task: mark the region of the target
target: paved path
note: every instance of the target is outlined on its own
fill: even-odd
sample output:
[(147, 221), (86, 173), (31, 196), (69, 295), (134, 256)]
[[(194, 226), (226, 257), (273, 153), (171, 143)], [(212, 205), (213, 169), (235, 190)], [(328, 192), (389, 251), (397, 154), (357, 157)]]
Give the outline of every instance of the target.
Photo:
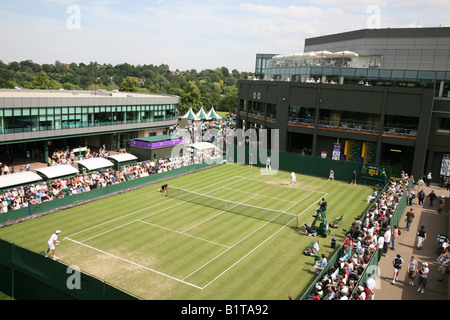
[[(396, 250), (389, 249), (386, 255), (382, 257), (379, 263), (380, 268), (377, 289), (375, 293), (375, 300), (446, 300), (450, 299), (450, 288), (448, 277), (443, 283), (437, 280), (439, 276), (437, 269), (440, 264), (435, 260), (438, 256), (438, 247), (437, 236), (440, 234), (449, 235), (449, 213), (445, 211), (442, 215), (437, 213), (438, 201), (434, 202), (431, 208), (427, 198), (424, 205), (418, 205), (417, 197), (413, 201), (413, 206), (407, 206), (400, 223), (399, 227), (401, 234), (397, 239)], [(419, 267), (422, 262), (428, 262), (430, 271), (428, 279), (428, 283), (424, 295), (417, 291), (418, 285), (410, 286), (407, 276), (407, 265), (412, 255), (419, 261)], [(391, 283), (393, 278), (393, 269), (392, 262), (398, 253), (400, 254), (405, 263), (399, 274), (399, 281), (394, 285)], [(427, 238), (422, 249), (418, 250), (416, 246), (416, 233), (422, 224), (427, 232)], [(443, 195), (446, 197), (450, 197), (450, 191), (432, 186), (423, 188), (427, 195), (433, 190), (439, 196)], [(404, 220), (405, 215), (412, 207), (415, 215), (414, 220), (409, 231), (406, 230), (406, 223)], [(417, 195), (418, 190), (415, 190)]]

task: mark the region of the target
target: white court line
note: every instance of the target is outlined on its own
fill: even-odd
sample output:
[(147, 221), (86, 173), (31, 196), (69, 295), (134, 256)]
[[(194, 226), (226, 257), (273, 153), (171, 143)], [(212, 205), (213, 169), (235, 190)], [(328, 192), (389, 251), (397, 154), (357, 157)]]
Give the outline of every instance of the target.
[[(267, 238), (254, 248), (242, 257), (229, 267), (209, 282), (201, 288), (203, 289), (210, 285), (212, 283), (244, 259), (265, 243), (282, 230), (296, 218), (291, 219), (288, 223), (284, 225), (279, 229)], [(299, 216), (301, 215), (308, 210), (314, 205), (315, 205), (315, 202), (298, 215)], [(286, 211), (293, 207), (294, 205), (289, 208)], [(264, 226), (269, 223), (271, 222), (267, 222)], [(183, 280), (188, 278), (186, 276)], [(227, 251), (231, 249), (232, 248), (225, 250)], [(219, 256), (223, 254), (223, 253), (219, 255)]]
[(66, 237), (66, 239), (73, 242), (77, 244), (99, 252), (110, 256), (117, 259), (150, 271), (166, 277), (174, 280), (188, 285), (194, 287), (198, 289), (203, 289), (203, 288), (193, 284), (177, 278), (147, 267), (137, 263), (121, 257), (115, 255), (110, 253), (91, 246), (87, 245), (84, 243), (76, 241), (70, 238)]
[(324, 192), (307, 189), (298, 187), (297, 186), (293, 187), (282, 185), (278, 183), (270, 181), (258, 180), (259, 179), (248, 178), (240, 176), (236, 176), (246, 180), (250, 180), (257, 181), (261, 183), (266, 183), (276, 185), (285, 188), (291, 188), (299, 190), (307, 191), (311, 191), (319, 193), (325, 194)]
[(217, 245), (227, 248), (229, 248), (229, 246), (212, 241), (198, 237), (188, 234), (184, 233), (184, 231), (182, 232), (164, 227), (141, 220), (136, 220), (139, 222), (143, 223), (159, 228), (169, 231), (189, 237), (191, 237), (195, 239), (203, 241)]
[[(95, 236), (84, 240), (82, 242), (78, 241), (72, 239), (68, 236), (64, 238), (73, 242), (77, 244), (105, 254), (113, 257), (123, 261), (143, 268), (147, 270), (158, 274), (177, 281), (181, 282), (199, 289), (203, 289), (201, 287), (177, 278), (156, 270), (152, 269), (129, 260), (115, 255), (99, 249), (88, 245), (83, 242), (117, 229), (135, 222), (140, 222), (147, 223), (139, 219), (144, 219), (156, 213), (153, 213), (145, 217), (132, 221), (121, 226), (117, 227)], [(228, 178), (220, 181), (220, 182), (209, 185), (198, 189), (199, 190), (211, 187), (209, 186), (215, 185), (219, 183), (223, 183), (225, 181), (236, 178), (235, 176)], [(127, 215), (127, 216), (143, 210), (146, 208), (144, 208), (131, 213)], [(73, 234), (77, 234), (96, 227), (91, 227), (93, 228), (86, 229), (82, 231)], [(232, 183), (225, 185), (228, 186), (241, 181), (239, 180)], [(222, 187), (216, 189), (209, 192), (209, 193), (224, 188)], [(181, 202), (175, 205), (171, 206), (172, 208), (183, 203)], [(96, 226), (104, 225), (106, 223), (103, 223)], [(118, 218), (111, 220), (111, 221), (119, 219)], [(201, 239), (205, 241), (209, 240)], [(164, 202), (169, 201), (168, 199)], [(165, 210), (169, 208), (165, 208)]]
[(224, 189), (236, 191), (249, 194), (255, 195), (266, 198), (271, 199), (273, 199), (279, 201), (294, 203), (296, 203), (295, 201), (285, 200), (273, 197), (267, 196), (246, 191), (238, 189), (228, 188), (224, 188)]
[[(129, 263), (143, 268), (166, 277), (186, 284), (199, 289), (204, 289), (221, 276), (253, 252), (287, 226), (285, 225), (278, 230), (241, 258), (228, 268), (205, 285), (206, 286), (201, 287), (185, 281), (189, 277), (203, 268), (210, 263), (215, 260), (240, 243), (271, 222), (268, 222), (237, 242), (220, 254), (181, 280), (177, 278), (139, 264), (134, 262), (112, 254), (78, 241), (76, 241), (68, 237), (65, 237), (69, 240), (80, 245), (84, 246), (103, 253)], [(218, 184), (231, 179), (240, 178), (241, 180), (236, 181), (225, 186), (225, 187), (237, 183), (243, 179), (252, 180), (263, 182), (259, 180), (247, 178), (240, 176), (234, 176), (215, 183), (198, 189), (198, 190), (210, 188), (210, 186)], [(297, 204), (310, 195), (315, 192), (327, 195), (325, 192), (313, 191), (312, 192), (288, 208), (285, 212)], [(117, 218), (76, 233), (77, 234), (119, 219)], [(158, 203), (147, 208), (141, 209), (126, 215), (128, 216), (141, 211), (160, 204)], [(124, 226), (136, 222), (148, 223), (140, 220), (141, 219), (145, 219), (147, 216), (123, 225)], [(311, 208), (315, 203), (315, 202), (298, 215), (299, 216)], [(206, 193), (209, 193), (225, 188), (221, 187)], [(95, 237), (100, 236), (98, 235), (82, 241), (86, 241)], [(170, 199), (163, 202), (164, 203), (174, 199)], [(296, 188), (301, 190), (305, 190), (307, 189)], [(197, 239), (208, 241), (204, 239), (199, 238)], [(110, 231), (118, 229), (118, 227), (111, 230)], [(296, 219), (294, 218), (289, 223)], [(156, 214), (154, 213), (148, 216)], [(171, 207), (177, 206), (175, 205)]]
[[(79, 234), (109, 223), (137, 213), (155, 206), (163, 204), (168, 201), (175, 200), (175, 198), (171, 198), (169, 199), (164, 201), (150, 206), (145, 208), (140, 209), (123, 216), (116, 218), (94, 226), (69, 235), (68, 237), (72, 237), (74, 235)], [(116, 230), (121, 227), (128, 225), (136, 221), (137, 220), (134, 220), (130, 222), (109, 230), (87, 239), (84, 239), (82, 242), (86, 241), (114, 230)], [(155, 212), (140, 219), (143, 219), (151, 216), (173, 207), (178, 206), (182, 204), (182, 202), (179, 203), (174, 205)], [(216, 183), (215, 183), (208, 186), (201, 188), (198, 189), (200, 190), (206, 188), (208, 188), (212, 185), (218, 184)], [(231, 179), (236, 177), (231, 177), (223, 180), (224, 181), (228, 180)], [(213, 192), (217, 190), (219, 190), (223, 187), (216, 189), (209, 192)], [(234, 182), (227, 185), (227, 186), (238, 182), (240, 181), (236, 181)]]
[[(183, 230), (183, 233), (194, 228), (222, 214), (226, 212), (227, 212), (234, 207), (238, 206), (240, 203), (238, 203), (236, 204), (230, 208), (225, 210), (223, 210), (217, 214), (209, 218), (202, 221), (195, 225), (190, 227), (187, 229)], [(244, 204), (243, 203), (252, 199), (255, 197), (256, 197), (256, 195), (248, 199), (241, 203)]]
[[(274, 217), (271, 221), (269, 221), (246, 236), (234, 244), (228, 249), (218, 255), (197, 269), (187, 276), (182, 279), (184, 280), (188, 278), (202, 269), (227, 252), (246, 239), (264, 227), (278, 217)], [(206, 288), (210, 284), (216, 280), (222, 275), (233, 267), (258, 248), (263, 244), (270, 239), (284, 228), (296, 218), (291, 219), (286, 225), (284, 225), (278, 230), (245, 255), (233, 264), (228, 268), (206, 284), (203, 288)], [(288, 208), (283, 212), (286, 212), (293, 207), (302, 201), (312, 193), (309, 194)], [(310, 209), (314, 204), (315, 206), (316, 201), (298, 215), (299, 216)]]

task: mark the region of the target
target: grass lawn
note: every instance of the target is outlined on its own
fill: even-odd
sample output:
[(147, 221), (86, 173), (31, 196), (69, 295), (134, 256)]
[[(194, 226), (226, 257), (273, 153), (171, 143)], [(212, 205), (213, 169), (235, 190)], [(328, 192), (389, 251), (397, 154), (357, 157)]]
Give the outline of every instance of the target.
[[(78, 266), (82, 270), (146, 299), (246, 300), (275, 299), (287, 300), (289, 294), (298, 297), (315, 276), (311, 271), (315, 258), (303, 255), (303, 249), (316, 239), (321, 241), (321, 252), (331, 257), (334, 250), (330, 246), (332, 237), (337, 237), (339, 246), (344, 234), (342, 228), (348, 227), (356, 216), (360, 215), (367, 206), (365, 199), (373, 190), (369, 187), (302, 175), (297, 175), (297, 186), (289, 186), (289, 173), (280, 171), (273, 175), (261, 174), (261, 168), (232, 164), (227, 164), (169, 180), (169, 192), (176, 187), (231, 201), (289, 213), (281, 218), (279, 213), (245, 208), (238, 213), (233, 209), (220, 209), (168, 197), (157, 191), (159, 185), (149, 186), (0, 229), (0, 237), (4, 238), (43, 254), (49, 237), (57, 228), (62, 230), (59, 241), (65, 239), (57, 249), (57, 256), (65, 263)], [(338, 229), (331, 229), (331, 234), (326, 238), (314, 238), (304, 236), (296, 227), (297, 215), (300, 227), (305, 223), (312, 224), (317, 204), (323, 196), (328, 202), (327, 218), (329, 223), (344, 214), (344, 218)]]

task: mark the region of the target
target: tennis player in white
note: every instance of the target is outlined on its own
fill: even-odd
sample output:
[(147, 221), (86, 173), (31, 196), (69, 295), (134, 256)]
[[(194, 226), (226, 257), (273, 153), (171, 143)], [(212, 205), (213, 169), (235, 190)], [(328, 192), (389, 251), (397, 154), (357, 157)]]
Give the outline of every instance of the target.
[(60, 230), (56, 230), (56, 231), (50, 238), (47, 243), (48, 248), (46, 253), (45, 256), (47, 258), (51, 249), (53, 255), (53, 259), (56, 260), (59, 258), (55, 256), (55, 247), (61, 243), (57, 240), (59, 235), (61, 232)]
[(291, 172), (290, 177), (290, 183), (291, 187), (292, 185), (296, 186), (296, 176), (295, 172)]

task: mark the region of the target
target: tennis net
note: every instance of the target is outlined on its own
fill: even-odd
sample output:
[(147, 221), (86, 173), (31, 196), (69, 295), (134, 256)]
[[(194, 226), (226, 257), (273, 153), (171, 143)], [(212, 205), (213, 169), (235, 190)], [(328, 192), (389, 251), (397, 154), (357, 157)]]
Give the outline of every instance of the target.
[(208, 207), (249, 217), (279, 224), (299, 227), (298, 226), (298, 216), (294, 214), (285, 212), (283, 211), (265, 208), (219, 198), (176, 187), (170, 186), (168, 189), (168, 197), (175, 198), (184, 201)]

